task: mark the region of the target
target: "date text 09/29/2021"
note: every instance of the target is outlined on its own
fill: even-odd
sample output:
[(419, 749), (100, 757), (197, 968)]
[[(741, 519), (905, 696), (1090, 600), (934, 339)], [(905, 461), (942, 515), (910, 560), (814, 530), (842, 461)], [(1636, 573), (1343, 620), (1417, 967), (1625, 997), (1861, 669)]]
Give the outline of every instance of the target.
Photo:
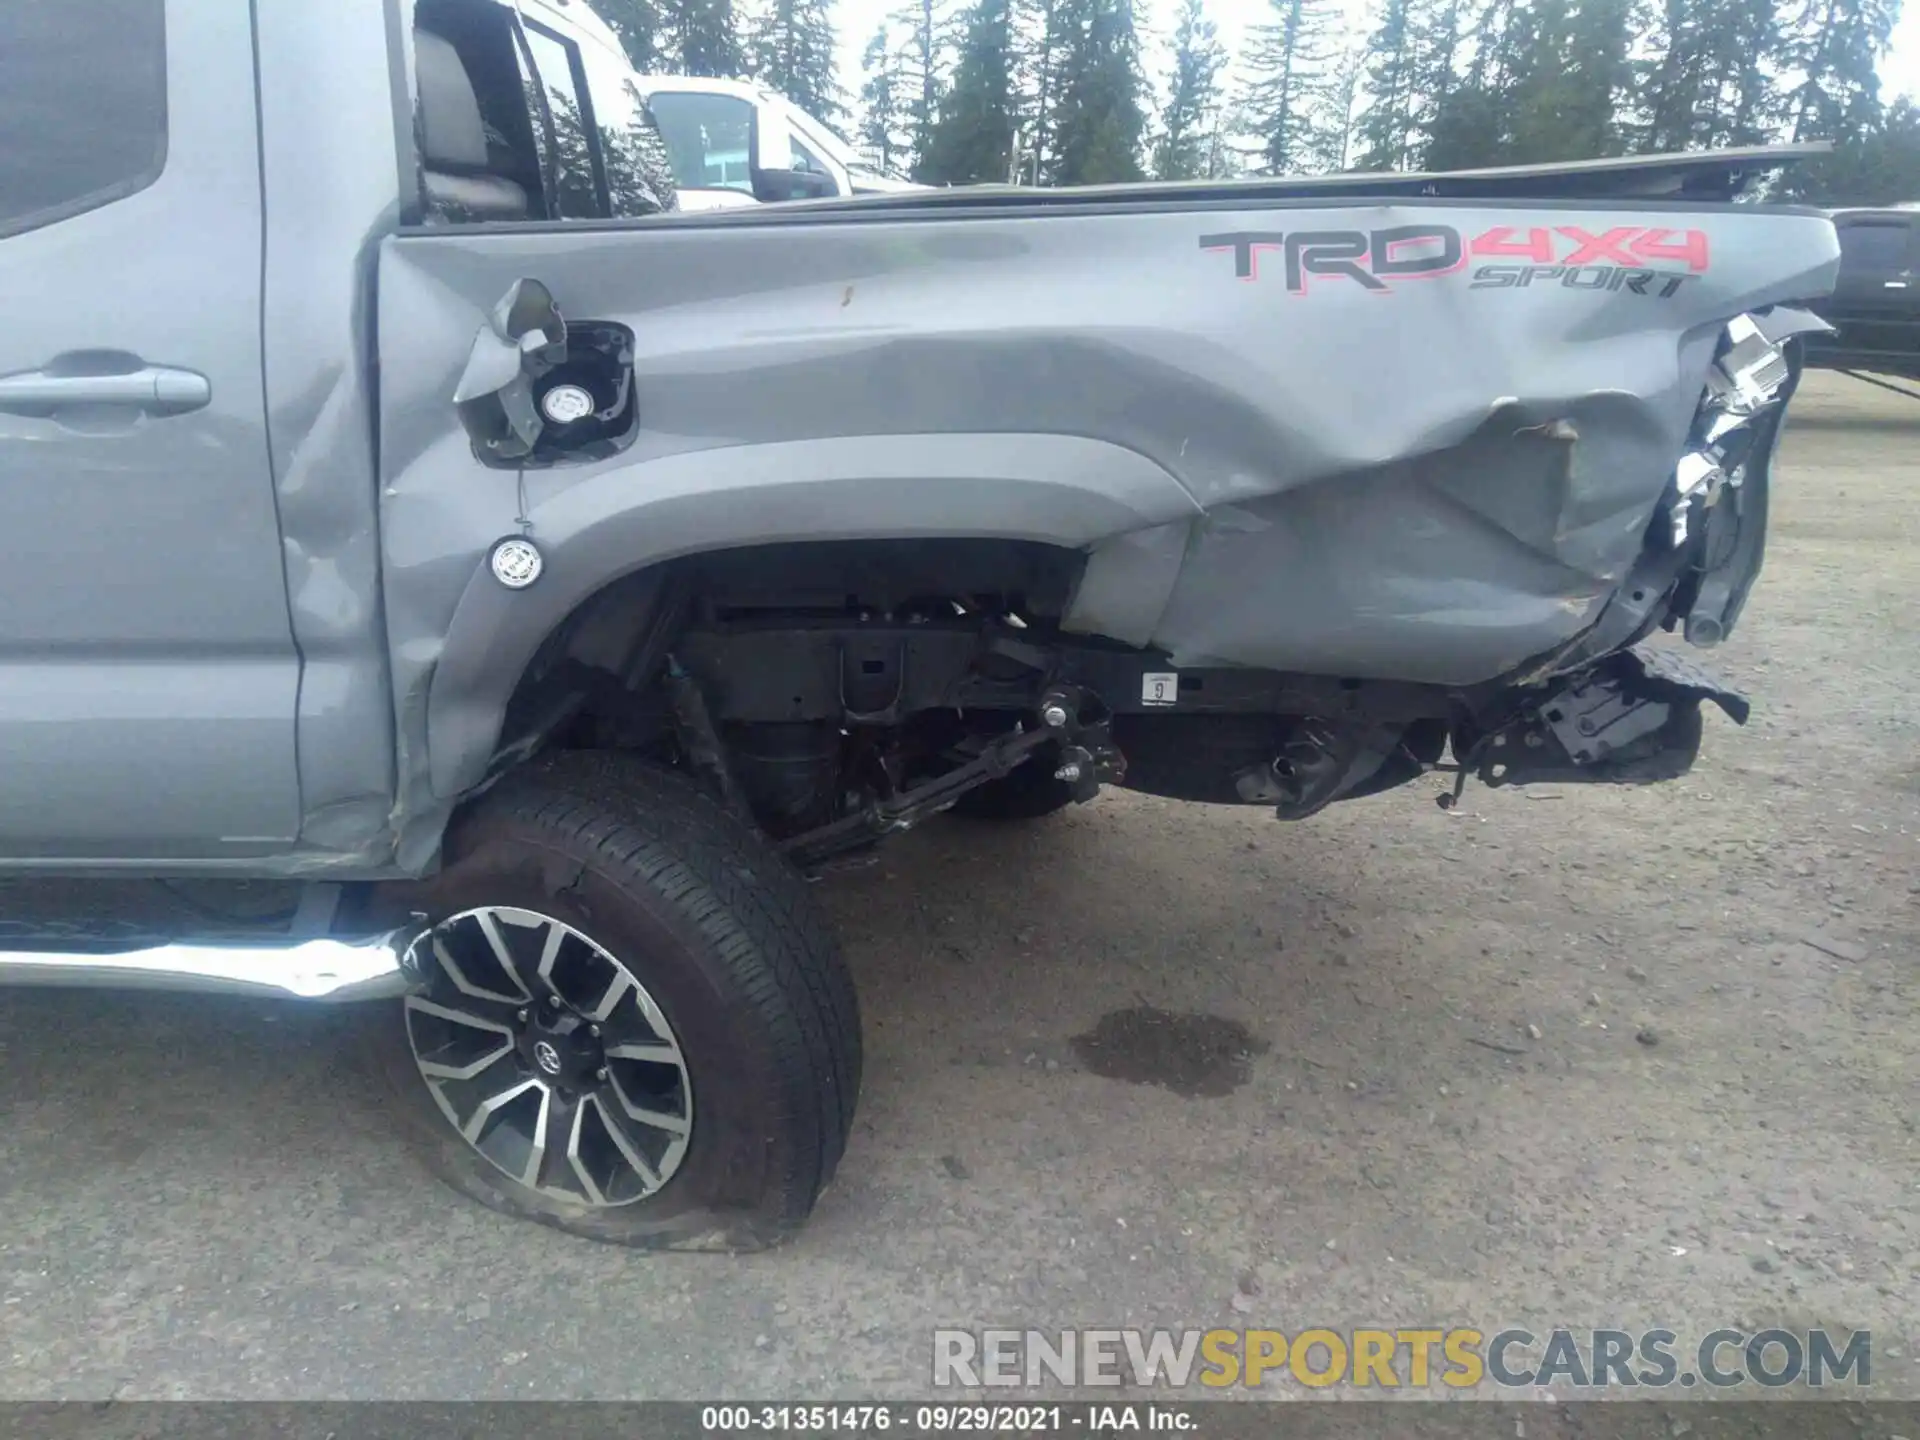
[(787, 1432), (841, 1434), (870, 1432), (908, 1434), (1051, 1433), (1116, 1434), (1127, 1432), (1180, 1434), (1198, 1429), (1193, 1407), (1153, 1402), (1047, 1404), (1046, 1405), (966, 1403), (739, 1404), (702, 1406), (700, 1424), (703, 1433)]

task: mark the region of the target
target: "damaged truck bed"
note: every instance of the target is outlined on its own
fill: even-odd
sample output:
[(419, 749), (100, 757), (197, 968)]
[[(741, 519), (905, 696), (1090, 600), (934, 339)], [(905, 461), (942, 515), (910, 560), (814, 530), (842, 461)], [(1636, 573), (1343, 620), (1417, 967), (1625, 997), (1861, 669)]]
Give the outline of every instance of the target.
[[(500, 714), (540, 644), (614, 576), (639, 573), (649, 607), (700, 601), (677, 647), (723, 724), (842, 727), (850, 717), (974, 709), (985, 654), (1004, 642), (1030, 655), (1027, 702), (1054, 680), (1087, 675), (1135, 784), (1190, 798), (1262, 800), (1298, 814), (1437, 762), (1445, 735), (1491, 749), (1514, 723), (1539, 744), (1498, 776), (1635, 777), (1673, 767), (1698, 725), (1571, 748), (1518, 717), (1562, 676), (1585, 675), (1626, 707), (1677, 685), (1615, 655), (1661, 627), (1710, 646), (1730, 629), (1760, 564), (1772, 441), (1792, 380), (1791, 337), (1814, 323), (1792, 306), (1830, 287), (1838, 252), (1822, 215), (1725, 203), (1751, 175), (1792, 156), (1762, 151), (1466, 174), (1078, 191), (969, 190), (743, 211), (583, 236), (503, 227), (396, 237), (381, 259), (382, 329), (402, 363), (387, 367), (389, 547), (456, 560), (388, 593), (399, 684), (433, 764), (406, 809), (434, 820), (495, 761)], [(449, 531), (449, 504), (472, 490), (475, 453), (454, 428), (464, 419), (483, 455), (505, 412), (486, 398), (446, 407), (469, 356), (410, 344), (502, 299), (524, 277), (546, 286), (560, 315), (615, 325), (631, 348), (634, 412), (624, 433), (579, 456), (550, 428), (495, 465), (529, 462), (530, 532), (551, 564), (538, 592), (513, 596), (471, 564), (512, 518), (501, 510)]]

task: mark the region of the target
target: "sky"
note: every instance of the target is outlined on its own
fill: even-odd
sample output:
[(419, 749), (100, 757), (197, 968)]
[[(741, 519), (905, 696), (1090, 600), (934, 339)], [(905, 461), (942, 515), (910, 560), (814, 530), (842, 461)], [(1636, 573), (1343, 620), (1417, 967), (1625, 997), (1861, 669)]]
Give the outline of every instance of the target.
[[(862, 52), (878, 25), (900, 8), (900, 0), (838, 0), (834, 8), (839, 56), (839, 80), (851, 100), (857, 93), (861, 78), (860, 62)], [(1884, 99), (1889, 102), (1903, 93), (1920, 99), (1920, 0), (1907, 0), (1904, 18), (1894, 34), (1892, 48), (1880, 65)], [(1271, 10), (1268, 0), (1211, 0), (1208, 8), (1230, 53), (1237, 50), (1243, 30), (1262, 23)], [(1147, 57), (1150, 73), (1156, 76), (1164, 69), (1167, 45), (1177, 7), (1174, 0), (1143, 0), (1143, 32), (1148, 40)], [(1364, 28), (1369, 7), (1365, 0), (1347, 0), (1351, 25)]]

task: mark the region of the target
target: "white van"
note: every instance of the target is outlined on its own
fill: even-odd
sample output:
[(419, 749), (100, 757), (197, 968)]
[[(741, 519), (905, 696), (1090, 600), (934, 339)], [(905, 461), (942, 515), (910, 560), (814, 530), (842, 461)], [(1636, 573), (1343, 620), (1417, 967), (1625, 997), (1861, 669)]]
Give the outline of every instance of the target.
[(772, 201), (918, 190), (925, 187), (874, 172), (832, 129), (776, 92), (754, 82), (704, 77), (649, 75), (635, 78), (664, 140), (679, 189), (681, 211), (692, 211)]

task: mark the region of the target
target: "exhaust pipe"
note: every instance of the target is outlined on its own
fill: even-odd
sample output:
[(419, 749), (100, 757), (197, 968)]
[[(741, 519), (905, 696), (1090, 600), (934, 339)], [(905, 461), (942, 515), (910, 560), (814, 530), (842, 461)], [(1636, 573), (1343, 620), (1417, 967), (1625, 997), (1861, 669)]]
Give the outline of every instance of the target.
[(222, 943), (190, 942), (111, 952), (0, 951), (0, 985), (52, 987), (106, 987), (307, 1000), (336, 1003), (401, 996), (415, 986), (414, 947), (426, 932), (420, 925), (368, 937)]

